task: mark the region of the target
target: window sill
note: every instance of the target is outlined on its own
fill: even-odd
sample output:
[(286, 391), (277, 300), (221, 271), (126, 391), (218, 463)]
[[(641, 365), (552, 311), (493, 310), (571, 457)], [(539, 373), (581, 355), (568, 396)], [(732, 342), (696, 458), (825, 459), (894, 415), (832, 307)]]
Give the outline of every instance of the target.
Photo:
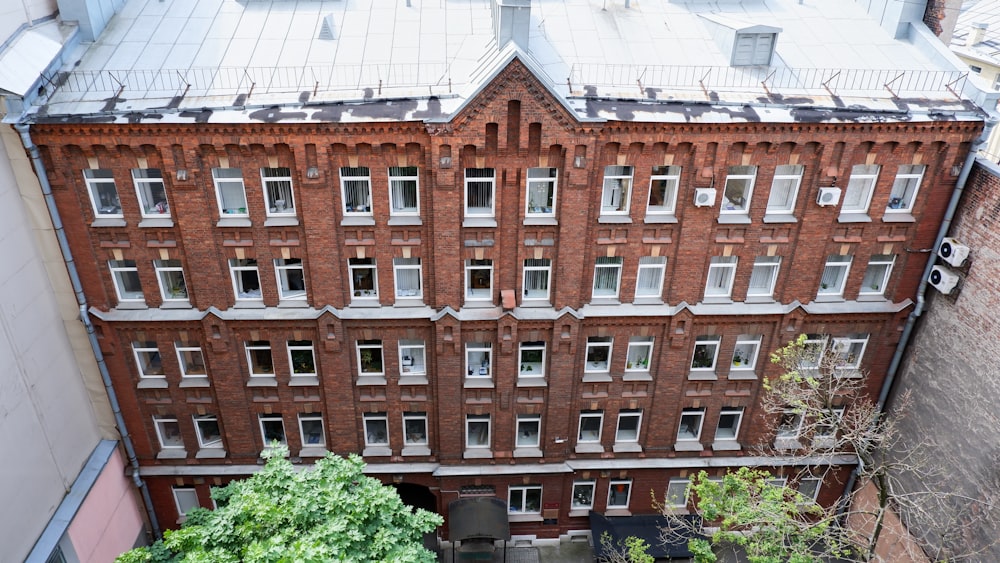
[(512, 454), (514, 458), (536, 458), (543, 457), (543, 453), (542, 450), (536, 447), (535, 448), (527, 447), (522, 447), (520, 448), (515, 448)]
[(794, 215), (790, 214), (765, 214), (762, 220), (765, 224), (772, 223), (797, 223), (798, 221)]
[(541, 514), (535, 513), (530, 514), (512, 513), (508, 513), (508, 522), (542, 522), (543, 518)]
[(721, 214), (716, 221), (720, 224), (751, 224), (751, 219), (746, 213), (734, 213), (732, 214)]
[(288, 216), (286, 217), (269, 217), (265, 219), (264, 224), (265, 227), (299, 226), (298, 218), (294, 216)]
[(210, 387), (210, 383), (208, 377), (183, 377), (183, 375), (178, 387), (183, 388), (206, 388)]
[(222, 217), (217, 223), (216, 227), (251, 227), (252, 225), (251, 220), (247, 217), (236, 218), (234, 217)]
[(319, 379), (317, 375), (291, 375), (288, 385), (291, 387), (302, 386), (319, 386)]
[(262, 300), (236, 300), (234, 304), (234, 308), (259, 309), (267, 308), (266, 307)]
[(756, 374), (754, 370), (735, 370), (731, 369), (727, 377), (728, 380), (756, 380), (757, 378)]
[(636, 442), (616, 442), (613, 446), (612, 451), (615, 453), (640, 453), (643, 451), (641, 445)]
[(464, 379), (463, 388), (472, 388), (491, 389), (496, 388), (491, 377), (467, 377)]
[(251, 376), (247, 383), (247, 387), (277, 387), (277, 381), (275, 376), (271, 375), (269, 376)]
[(431, 451), (429, 447), (425, 445), (415, 445), (413, 446), (406, 446), (402, 448), (401, 455), (404, 456), (431, 456)]
[(619, 516), (630, 516), (633, 514), (626, 508), (607, 508), (603, 516), (612, 516), (610, 517)]
[(386, 446), (368, 446), (363, 449), (362, 456), (365, 457), (388, 457), (392, 455), (392, 451), (390, 447)]
[(463, 455), (463, 459), (492, 459), (493, 455), (491, 450), (486, 448), (482, 448), (480, 449), (468, 449), (464, 450)]
[(420, 307), (425, 305), (422, 297), (400, 297), (398, 295), (393, 305), (395, 307)]
[(644, 219), (644, 223), (651, 224), (678, 223), (678, 220), (674, 214), (647, 214)]
[(494, 217), (466, 217), (463, 221), (462, 226), (465, 228), (497, 228), (497, 222)]
[(354, 297), (349, 305), (350, 307), (363, 308), (367, 308), (380, 307), (381, 305), (377, 297), (367, 298), (360, 298)]
[(638, 296), (633, 299), (633, 305), (661, 305), (665, 303), (660, 296)]
[(541, 216), (537, 217), (531, 216), (526, 216), (523, 221), (523, 225), (528, 226), (554, 226), (558, 225), (558, 222), (554, 216)]
[(613, 380), (609, 372), (605, 372), (603, 373), (586, 373), (583, 375), (582, 382), (585, 383), (603, 383), (610, 382)]
[(119, 302), (116, 308), (120, 310), (144, 310), (149, 308), (144, 301), (129, 301), (127, 302)]
[(163, 449), (157, 454), (156, 459), (184, 459), (187, 457), (187, 453), (185, 449), (181, 448), (172, 448), (168, 449)]
[(387, 378), (383, 375), (362, 375), (358, 377), (357, 386), (383, 386), (387, 385)]
[(526, 308), (552, 308), (551, 302), (546, 299), (536, 299), (522, 298), (521, 307)]
[(598, 223), (605, 224), (632, 224), (632, 219), (627, 213), (622, 215), (600, 215), (598, 218)]
[(802, 448), (801, 443), (797, 439), (793, 438), (776, 438), (773, 445), (776, 450), (797, 450)]
[(674, 446), (674, 450), (680, 452), (699, 452), (705, 450), (700, 442), (691, 440), (693, 441), (680, 441), (676, 442)]
[(196, 454), (196, 459), (218, 459), (225, 458), (227, 454), (226, 450), (222, 448), (203, 448), (198, 450)]
[(761, 295), (749, 296), (749, 295), (744, 299), (744, 303), (752, 304), (771, 303), (776, 302), (772, 295)]
[(718, 380), (718, 375), (713, 371), (689, 371), (687, 379), (691, 381), (713, 381)]
[(393, 216), (388, 219), (387, 224), (389, 226), (418, 226), (422, 225), (422, 219), (418, 216)]
[(575, 446), (574, 451), (576, 453), (604, 453), (605, 451), (604, 447), (599, 443), (579, 443)]
[(882, 223), (897, 223), (916, 222), (916, 218), (909, 212), (891, 212), (887, 210), (882, 217)]
[(734, 440), (718, 440), (713, 442), (712, 447), (713, 451), (737, 451), (742, 449), (740, 443)]
[(587, 507), (585, 508), (574, 508), (569, 511), (567, 515), (569, 517), (575, 518), (578, 517), (589, 517), (589, 514), (593, 507)]
[(838, 223), (851, 223), (872, 222), (871, 218), (865, 213), (846, 213), (842, 212), (838, 217)]
[(307, 300), (303, 298), (304, 299), (288, 300), (280, 300), (277, 306), (279, 308), (308, 308), (309, 306)]
[(516, 387), (547, 387), (547, 382), (544, 376), (521, 376), (517, 378)]
[(427, 385), (429, 381), (426, 375), (400, 375), (398, 379), (398, 385)]
[(652, 381), (653, 378), (650, 372), (646, 371), (647, 372), (625, 372), (621, 380), (626, 381)]
[(817, 302), (844, 302), (845, 300), (844, 296), (840, 294), (818, 294), (815, 300)]
[(375, 219), (371, 216), (345, 216), (340, 223), (341, 226), (375, 226)]
[(126, 221), (122, 218), (97, 218), (91, 223), (91, 227), (126, 227)]
[(166, 300), (161, 303), (160, 308), (163, 309), (191, 309), (192, 306), (189, 300)]
[(328, 451), (325, 447), (313, 446), (308, 446), (302, 448), (299, 452), (299, 457), (308, 457), (313, 458), (324, 457)]
[(141, 378), (137, 385), (137, 389), (163, 389), (168, 388), (168, 384), (165, 378)]
[(496, 306), (491, 299), (482, 300), (478, 300), (470, 299), (467, 297), (465, 303), (464, 301), (463, 307), (468, 308), (492, 308)]
[(143, 228), (169, 228), (175, 226), (171, 218), (145, 218), (138, 223), (138, 227)]
[(707, 304), (732, 304), (733, 302), (730, 296), (715, 296), (705, 295), (703, 299), (702, 303)]
[(606, 305), (620, 305), (621, 303), (618, 297), (609, 297), (593, 296), (589, 304), (597, 306)]

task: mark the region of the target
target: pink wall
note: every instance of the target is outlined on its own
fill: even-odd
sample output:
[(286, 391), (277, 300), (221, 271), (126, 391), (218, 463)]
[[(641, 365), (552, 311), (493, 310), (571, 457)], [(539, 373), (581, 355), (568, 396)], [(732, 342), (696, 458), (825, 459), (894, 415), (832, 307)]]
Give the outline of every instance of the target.
[(106, 563), (114, 560), (117, 555), (132, 548), (144, 524), (138, 503), (138, 494), (124, 472), (124, 463), (120, 451), (116, 450), (84, 501), (69, 527), (68, 534), (80, 561), (84, 563)]

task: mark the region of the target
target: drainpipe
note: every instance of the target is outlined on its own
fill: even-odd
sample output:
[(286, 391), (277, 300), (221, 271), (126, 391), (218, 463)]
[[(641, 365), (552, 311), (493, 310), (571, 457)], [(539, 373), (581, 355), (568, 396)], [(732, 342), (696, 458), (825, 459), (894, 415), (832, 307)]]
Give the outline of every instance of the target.
[[(923, 272), (918, 288), (916, 305), (909, 315), (891, 361), (876, 404), (879, 413), (884, 412), (885, 404), (893, 386), (903, 354), (908, 345), (916, 320), (922, 315), (926, 301), (926, 294), (930, 273), (936, 262), (936, 252), (949, 230), (979, 149), (983, 144), (987, 143), (991, 133), (998, 122), (998, 117), (991, 114), (986, 118), (983, 132), (973, 143), (961, 169), (960, 173)], [(861, 466), (855, 466), (846, 485), (839, 503), (838, 513), (846, 513), (848, 496), (853, 490)]]
[(31, 140), (28, 124), (23, 122), (13, 125), (20, 135), (24, 147), (29, 154), (43, 193), (45, 201), (80, 310), (80, 319), (84, 324), (111, 406), (113, 413), (132, 471), (132, 481), (140, 492), (146, 509), (154, 537), (159, 538), (161, 533), (148, 489), (139, 474), (139, 465), (131, 438), (126, 426), (103, 354), (100, 349), (95, 328), (89, 319), (87, 302), (55, 201), (48, 178), (37, 147)]

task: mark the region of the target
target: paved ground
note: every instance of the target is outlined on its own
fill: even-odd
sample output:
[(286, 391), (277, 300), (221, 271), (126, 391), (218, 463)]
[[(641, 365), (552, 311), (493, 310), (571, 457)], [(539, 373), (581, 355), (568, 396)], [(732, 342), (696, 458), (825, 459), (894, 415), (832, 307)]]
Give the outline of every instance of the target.
[[(551, 546), (523, 547), (512, 548), (508, 547), (506, 559), (506, 563), (593, 563), (593, 549), (585, 542), (563, 542), (558, 545)], [(501, 563), (505, 561), (502, 549), (498, 549), (494, 554), (493, 563)], [(451, 551), (447, 549), (442, 555), (441, 561), (445, 563), (453, 563)]]

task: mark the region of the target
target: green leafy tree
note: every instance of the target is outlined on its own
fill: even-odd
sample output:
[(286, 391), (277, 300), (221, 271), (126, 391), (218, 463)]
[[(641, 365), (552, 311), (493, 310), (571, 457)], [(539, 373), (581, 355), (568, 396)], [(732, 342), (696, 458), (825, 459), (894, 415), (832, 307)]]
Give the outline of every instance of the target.
[(615, 542), (607, 531), (601, 535), (600, 541), (604, 549), (605, 553), (604, 557), (600, 559), (600, 563), (655, 563), (655, 558), (648, 554), (649, 545), (644, 539), (633, 536), (629, 536), (620, 542)]
[(356, 454), (345, 458), (329, 454), (310, 469), (299, 471), (285, 458), (287, 450), (274, 447), (262, 471), (212, 492), (218, 508), (214, 510), (198, 509), (191, 511), (180, 529), (165, 532), (164, 537), (151, 546), (134, 549), (118, 557), (116, 563), (192, 563), (197, 562), (230, 563), (365, 561), (412, 563), (436, 561), (435, 555), (422, 547), (422, 535), (442, 524), (441, 516), (422, 510), (414, 510), (403, 504), (395, 490), (363, 474), (364, 462)]

